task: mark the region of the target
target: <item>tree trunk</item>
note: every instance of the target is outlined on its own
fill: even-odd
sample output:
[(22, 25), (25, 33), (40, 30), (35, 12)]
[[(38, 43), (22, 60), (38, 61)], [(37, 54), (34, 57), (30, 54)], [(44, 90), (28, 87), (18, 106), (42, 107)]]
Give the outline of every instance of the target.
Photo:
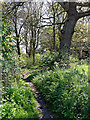
[(20, 50), (20, 45), (19, 40), (19, 36), (17, 36), (17, 47), (18, 55), (20, 56), (21, 55)]
[(28, 49), (28, 45), (27, 36), (27, 32), (26, 30), (25, 39), (25, 43), (26, 47), (25, 45), (26, 49), (26, 54), (30, 55), (29, 54)]
[(35, 49), (33, 49), (33, 66), (35, 63)]
[(90, 15), (90, 10), (89, 10), (85, 12), (78, 12), (77, 10), (77, 6), (76, 2), (62, 2), (60, 3), (63, 8), (67, 13), (68, 17), (66, 23), (65, 21), (64, 25), (61, 35), (60, 45), (59, 58), (66, 61), (69, 60), (66, 58), (70, 58), (68, 56), (69, 54), (68, 53), (70, 52), (71, 42), (74, 31), (74, 30), (76, 23), (78, 20), (79, 19), (83, 17), (88, 16)]
[(15, 29), (16, 39), (17, 43), (16, 43), (18, 55), (20, 56), (21, 55), (20, 50), (20, 44), (19, 39), (19, 35), (17, 27), (17, 9), (15, 9), (15, 19), (14, 23), (15, 25)]
[(34, 32), (33, 43), (33, 66), (35, 63), (35, 47), (36, 35), (36, 30), (34, 28)]
[(26, 45), (26, 54), (28, 54), (27, 43)]
[(55, 11), (53, 14), (53, 25), (54, 23), (53, 28), (53, 49), (55, 49)]
[(59, 56), (61, 60), (62, 58), (63, 62), (65, 61), (66, 63), (69, 59), (69, 57), (71, 42), (74, 31), (75, 26), (77, 21), (75, 16), (74, 15), (70, 15), (69, 17), (68, 15), (68, 18), (65, 24), (64, 25), (63, 30), (61, 32), (60, 46)]
[(32, 53), (32, 48), (33, 36), (33, 29), (32, 31), (32, 37), (30, 41), (30, 45), (29, 56), (30, 57)]

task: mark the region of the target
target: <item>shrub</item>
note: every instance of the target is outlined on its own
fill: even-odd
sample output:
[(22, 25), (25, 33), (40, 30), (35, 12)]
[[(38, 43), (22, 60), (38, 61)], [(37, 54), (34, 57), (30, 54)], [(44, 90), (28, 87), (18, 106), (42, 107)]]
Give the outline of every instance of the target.
[(50, 69), (53, 68), (54, 64), (54, 63), (57, 59), (58, 55), (58, 52), (54, 52), (50, 53), (50, 51), (45, 51), (47, 52), (43, 54), (42, 58), (42, 62), (43, 66), (49, 67)]
[(22, 80), (19, 80), (17, 84), (17, 82), (12, 83), (12, 84), (11, 88), (4, 88), (3, 95), (2, 93), (3, 97), (2, 109), (1, 114), (2, 118), (9, 118), (7, 119), (14, 118), (38, 118), (38, 117), (37, 113), (39, 112), (36, 108), (37, 102), (34, 97), (34, 92), (33, 94), (32, 89), (28, 86), (29, 85)]
[[(18, 66), (21, 67), (27, 67), (28, 69), (31, 68), (32, 64), (33, 65), (33, 56), (30, 57), (26, 54), (22, 53), (20, 57), (18, 58), (21, 59), (17, 61)], [(41, 63), (41, 58), (39, 57), (41, 57), (39, 53), (35, 54), (35, 64), (34, 65), (37, 65)]]
[(46, 101), (51, 105), (51, 110), (52, 108), (53, 112), (57, 113), (57, 115), (56, 117), (60, 118), (60, 116), (66, 117), (70, 119), (70, 118), (75, 119), (89, 118), (88, 117), (87, 113), (88, 105), (88, 94), (87, 90), (88, 84), (87, 67), (88, 66), (81, 66), (81, 65), (74, 68), (64, 69), (58, 69), (58, 68), (52, 71), (52, 70), (45, 72), (42, 74), (40, 74), (33, 79), (33, 81), (36, 85), (39, 90), (40, 88), (40, 91), (43, 95), (44, 96)]

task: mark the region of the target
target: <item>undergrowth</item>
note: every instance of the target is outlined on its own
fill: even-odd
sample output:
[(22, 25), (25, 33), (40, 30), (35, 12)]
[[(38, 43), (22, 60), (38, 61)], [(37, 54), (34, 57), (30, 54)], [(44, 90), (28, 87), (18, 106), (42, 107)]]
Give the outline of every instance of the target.
[(40, 111), (36, 109), (37, 102), (34, 97), (34, 94), (32, 90), (27, 83), (26, 83), (22, 80), (21, 79), (17, 82), (13, 82), (11, 86), (11, 88), (6, 87), (3, 89), (2, 98), (3, 96), (2, 107), (1, 115), (2, 119), (7, 118), (7, 119), (18, 118), (37, 118), (38, 120), (39, 116), (36, 114), (40, 112)]
[(33, 82), (37, 87), (43, 95), (45, 99), (50, 105), (51, 110), (56, 113), (56, 118), (60, 118), (62, 117), (75, 120), (77, 119), (79, 120), (84, 119), (88, 119), (88, 66), (86, 65), (78, 65), (72, 68), (66, 69), (55, 68), (54, 70), (47, 71), (42, 73), (38, 75), (32, 80)]

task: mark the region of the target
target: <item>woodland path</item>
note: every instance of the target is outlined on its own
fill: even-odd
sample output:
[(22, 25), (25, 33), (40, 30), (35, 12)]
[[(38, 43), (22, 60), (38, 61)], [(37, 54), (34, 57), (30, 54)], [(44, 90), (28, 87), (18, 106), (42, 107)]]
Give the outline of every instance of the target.
[(28, 74), (36, 69), (38, 68), (36, 68), (30, 71), (28, 71), (28, 72), (23, 74), (22, 77), (27, 83), (30, 87), (30, 89), (31, 87), (33, 91), (37, 97), (38, 106), (37, 104), (36, 108), (40, 110), (41, 113), (40, 118), (41, 119), (49, 118), (53, 118), (53, 113), (49, 110), (47, 106), (48, 106), (44, 99), (39, 90), (37, 90), (36, 86), (33, 84), (27, 76), (27, 74)]

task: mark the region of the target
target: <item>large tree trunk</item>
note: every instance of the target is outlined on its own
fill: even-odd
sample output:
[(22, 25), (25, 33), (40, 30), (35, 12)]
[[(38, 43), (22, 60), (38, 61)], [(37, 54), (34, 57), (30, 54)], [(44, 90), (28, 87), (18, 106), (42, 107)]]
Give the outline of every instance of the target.
[(66, 51), (69, 52), (71, 44), (72, 36), (74, 32), (74, 28), (76, 24), (76, 22), (77, 22), (75, 17), (74, 16), (70, 18), (66, 21), (66, 22), (63, 29), (61, 37), (60, 41), (61, 39), (60, 44), (60, 52), (68, 50)]
[(78, 19), (77, 14), (76, 8), (75, 5), (76, 4), (70, 3), (69, 10), (67, 11), (68, 17), (65, 23), (62, 31), (61, 32), (60, 46), (59, 57), (63, 62), (64, 64), (64, 62), (67, 63), (68, 63), (70, 50), (72, 37), (73, 35), (75, 26)]
[(76, 23), (77, 22), (75, 17), (73, 16), (74, 17), (69, 17), (64, 26), (61, 37), (60, 42), (60, 47), (59, 56), (60, 58), (63, 62), (64, 63), (68, 64), (69, 60), (69, 56), (71, 43), (72, 38), (74, 31), (74, 30)]

